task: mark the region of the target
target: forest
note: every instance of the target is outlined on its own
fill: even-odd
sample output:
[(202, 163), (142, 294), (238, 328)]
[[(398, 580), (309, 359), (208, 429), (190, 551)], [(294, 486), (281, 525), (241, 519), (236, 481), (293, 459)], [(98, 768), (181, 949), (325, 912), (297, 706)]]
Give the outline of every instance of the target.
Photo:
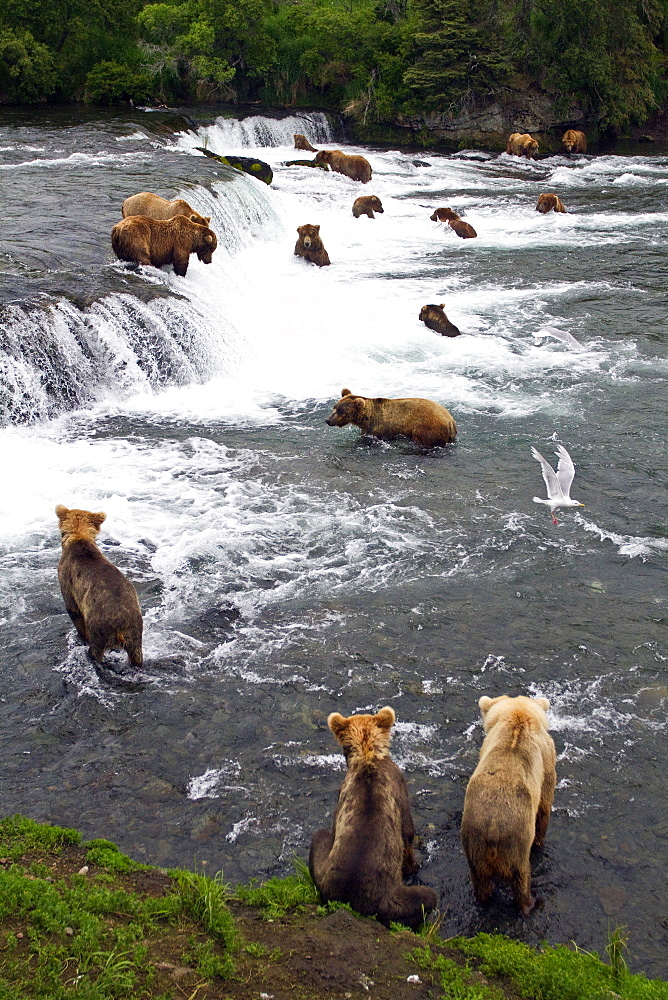
[(82, 101), (100, 105), (122, 102), (171, 104), (229, 102), (329, 109), (345, 113), (364, 123), (393, 122), (398, 116), (433, 112), (453, 116), (471, 107), (485, 106), (508, 90), (548, 95), (558, 109), (577, 104), (604, 134), (619, 135), (632, 124), (641, 123), (667, 100), (668, 0), (168, 0), (160, 3), (126, 0), (5, 0), (0, 17), (0, 104)]

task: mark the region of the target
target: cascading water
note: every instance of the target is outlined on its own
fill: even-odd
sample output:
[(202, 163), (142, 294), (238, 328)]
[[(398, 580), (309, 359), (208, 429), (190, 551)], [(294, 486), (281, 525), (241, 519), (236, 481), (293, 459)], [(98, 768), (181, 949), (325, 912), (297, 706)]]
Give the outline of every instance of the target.
[[(320, 114), (228, 120), (164, 135), (155, 112), (60, 119), (45, 110), (28, 123), (0, 114), (1, 177), (7, 182), (1, 257), (3, 428), (0, 435), (7, 481), (0, 495), (0, 736), (7, 747), (3, 806), (113, 840), (142, 861), (190, 865), (194, 854), (231, 881), (291, 872), (293, 852), (306, 856), (312, 830), (328, 823), (343, 765), (326, 730), (326, 716), (393, 705), (399, 718), (392, 753), (406, 773), (423, 844), (421, 877), (441, 893), (446, 935), (498, 928), (529, 941), (569, 941), (602, 951), (610, 922), (628, 925), (635, 967), (661, 975), (665, 946), (663, 764), (656, 750), (666, 731), (665, 642), (657, 627), (666, 617), (665, 441), (663, 407), (668, 370), (663, 287), (656, 279), (668, 230), (664, 201), (668, 155), (553, 156), (536, 162), (469, 151), (449, 156), (363, 150), (375, 172), (364, 188), (341, 175), (282, 164), (295, 158), (292, 135), (303, 132), (314, 146), (341, 144)], [(546, 695), (558, 752), (558, 788), (545, 851), (533, 861), (546, 905), (524, 922), (501, 896), (484, 912), (474, 905), (458, 835), (464, 790), (481, 742), (477, 699), (502, 693)], [(136, 583), (145, 617), (145, 665), (135, 673), (113, 652), (98, 671), (73, 637), (57, 585), (56, 503), (107, 512), (101, 547)], [(220, 243), (210, 266), (192, 258), (186, 279), (151, 268), (130, 271), (111, 255), (109, 235), (127, 195), (143, 190), (185, 199), (211, 219)], [(407, 443), (366, 441), (353, 429), (329, 428), (324, 421), (344, 386), (365, 395), (433, 398), (453, 411), (460, 433), (454, 447), (424, 454)], [(576, 464), (575, 496), (587, 505), (552, 522), (531, 498), (543, 488), (532, 444), (550, 459), (556, 442), (564, 442)], [(215, 152), (259, 156), (275, 169), (271, 188), (196, 153), (205, 144)], [(293, 256), (297, 227), (317, 223), (333, 264), (320, 270)], [(441, 339), (417, 320), (427, 302), (442, 302), (463, 336)], [(444, 204), (453, 206), (479, 233), (465, 241), (428, 217)], [(377, 194), (386, 212), (374, 220), (351, 216), (359, 193)], [(542, 216), (534, 210), (538, 193), (556, 190), (569, 214)], [(575, 337), (577, 349), (554, 336), (554, 330)]]

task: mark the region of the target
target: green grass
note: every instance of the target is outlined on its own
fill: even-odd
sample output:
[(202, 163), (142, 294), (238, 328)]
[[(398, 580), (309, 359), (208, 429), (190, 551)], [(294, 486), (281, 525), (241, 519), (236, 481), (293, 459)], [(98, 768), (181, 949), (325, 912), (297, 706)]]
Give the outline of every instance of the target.
[(504, 1000), (505, 994), (494, 986), (474, 982), (476, 974), (467, 966), (462, 966), (441, 954), (433, 954), (429, 945), (416, 949), (409, 953), (408, 957), (421, 968), (438, 970), (441, 986), (448, 1000)]
[(306, 865), (300, 858), (294, 858), (296, 874), (282, 878), (275, 877), (259, 885), (252, 883), (248, 886), (238, 886), (236, 892), (236, 897), (246, 904), (260, 909), (265, 919), (271, 920), (280, 918), (288, 912), (310, 904), (319, 903), (319, 896)]
[[(459, 949), (464, 955), (479, 959), (478, 967), (484, 975), (508, 978), (520, 995), (531, 1000), (656, 1000), (668, 1000), (668, 983), (628, 973), (622, 959), (611, 966), (603, 963), (596, 954), (563, 946), (545, 946), (539, 951), (535, 951), (526, 944), (497, 935), (479, 934), (471, 939), (460, 938), (447, 942), (450, 946)], [(618, 954), (623, 941), (616, 940), (614, 932), (610, 937), (613, 952)]]
[(40, 824), (19, 814), (0, 821), (0, 857), (15, 860), (32, 851), (41, 851), (46, 852), (57, 851), (68, 845), (79, 845), (83, 838), (77, 830), (56, 827), (46, 824)]

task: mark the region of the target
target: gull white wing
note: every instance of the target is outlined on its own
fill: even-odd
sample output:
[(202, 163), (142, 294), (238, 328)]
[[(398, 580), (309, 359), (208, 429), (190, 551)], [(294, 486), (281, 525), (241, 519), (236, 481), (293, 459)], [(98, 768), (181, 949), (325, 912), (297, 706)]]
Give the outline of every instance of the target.
[(560, 489), (564, 497), (570, 498), (570, 490), (575, 474), (574, 464), (567, 450), (559, 444), (555, 453), (559, 456), (559, 460), (557, 468), (557, 478)]
[(562, 496), (562, 488), (555, 472), (543, 456), (533, 446), (531, 450), (533, 457), (540, 462), (543, 476), (546, 486), (549, 500), (553, 500)]

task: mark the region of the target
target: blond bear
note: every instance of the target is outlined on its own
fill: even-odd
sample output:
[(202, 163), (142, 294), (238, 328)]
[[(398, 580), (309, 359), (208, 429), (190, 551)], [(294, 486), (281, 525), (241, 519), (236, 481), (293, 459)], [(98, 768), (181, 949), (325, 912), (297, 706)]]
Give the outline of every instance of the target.
[(496, 879), (510, 883), (516, 904), (527, 916), (539, 901), (531, 895), (530, 851), (533, 845), (542, 846), (547, 830), (556, 782), (554, 742), (548, 733), (547, 711), (550, 705), (546, 698), (512, 697), (504, 695), (493, 699), (483, 695), (479, 701), (486, 735), (482, 747), (478, 764), (467, 786), (461, 828), (461, 836), (477, 900), (482, 904), (490, 898)]

